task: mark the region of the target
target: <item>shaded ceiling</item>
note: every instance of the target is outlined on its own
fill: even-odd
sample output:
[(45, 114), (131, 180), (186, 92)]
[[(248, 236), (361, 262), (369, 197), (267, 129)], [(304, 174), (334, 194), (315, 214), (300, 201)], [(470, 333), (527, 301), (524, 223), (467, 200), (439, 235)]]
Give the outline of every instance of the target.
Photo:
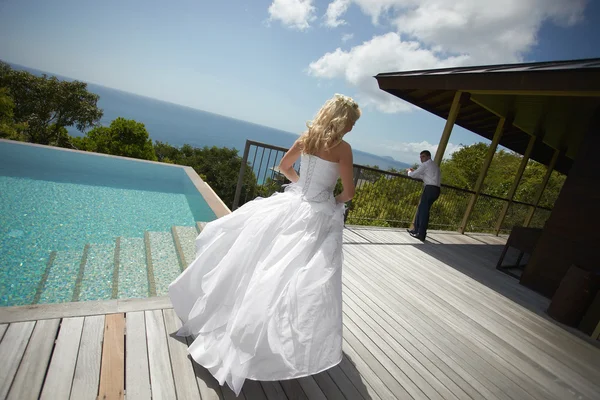
[(583, 60), (438, 69), (378, 74), (376, 78), (381, 89), (443, 118), (447, 118), (455, 95), (458, 91), (462, 92), (460, 111), (456, 120), (456, 124), (492, 141), (500, 115), (508, 119), (500, 142), (501, 145), (520, 154), (524, 154), (531, 136), (537, 138), (530, 158), (548, 166), (555, 150), (561, 150), (555, 169), (566, 174), (570, 169), (582, 139), (588, 129), (593, 114), (600, 111), (600, 59)]

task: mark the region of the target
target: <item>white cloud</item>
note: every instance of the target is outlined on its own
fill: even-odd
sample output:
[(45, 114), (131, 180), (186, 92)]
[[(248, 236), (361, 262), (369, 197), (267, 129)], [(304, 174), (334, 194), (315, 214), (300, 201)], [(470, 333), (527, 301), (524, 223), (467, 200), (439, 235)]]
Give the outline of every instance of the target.
[(420, 5), (411, 7), (395, 15), (393, 21), (398, 32), (410, 35), (427, 45), (438, 46), (445, 52), (467, 52), (475, 62), (490, 63), (499, 63), (520, 61), (523, 55), (536, 44), (538, 31), (545, 20), (550, 20), (565, 25), (574, 24), (582, 18), (587, 0), (505, 0), (501, 1), (459, 0), (451, 2), (436, 0), (424, 2)]
[(342, 36), (342, 41), (345, 42), (353, 38), (355, 36), (351, 33), (347, 33), (343, 35)]
[(351, 3), (356, 4), (364, 14), (370, 17), (374, 25), (388, 26), (390, 31), (345, 51), (338, 49), (327, 53), (309, 65), (307, 73), (320, 78), (341, 78), (358, 90), (356, 97), (366, 105), (372, 105), (382, 112), (397, 112), (411, 110), (410, 106), (379, 89), (373, 76), (381, 72), (480, 64), (518, 62), (537, 43), (537, 35), (542, 23), (548, 20), (567, 27), (581, 21), (588, 0), (500, 0), (494, 1), (468, 0), (334, 0), (329, 5), (325, 17), (327, 26), (333, 27), (345, 24), (343, 17)]
[(442, 59), (437, 56), (432, 51), (425, 49), (416, 41), (402, 41), (397, 33), (392, 32), (381, 36), (376, 36), (371, 40), (346, 51), (339, 48), (332, 52), (326, 54), (316, 61), (311, 63), (308, 68), (308, 73), (316, 77), (325, 78), (342, 78), (358, 89), (357, 99), (362, 107), (374, 106), (380, 111), (387, 113), (412, 110), (412, 106), (380, 90), (373, 76), (379, 72), (416, 69), (461, 64), (467, 61), (469, 57), (461, 56)]
[[(433, 158), (439, 146), (438, 144), (432, 144), (426, 141), (420, 142), (400, 142), (402, 143), (394, 142), (386, 143), (384, 148), (379, 151), (384, 152), (397, 160), (411, 164), (420, 162), (419, 157), (420, 152), (424, 150), (429, 150), (431, 153)], [(455, 152), (461, 149), (463, 146), (449, 143), (448, 144), (444, 153), (444, 159), (448, 158)]]
[(347, 23), (343, 20), (338, 18), (346, 12), (352, 0), (335, 0), (329, 4), (325, 16), (325, 25), (334, 28)]
[(310, 26), (310, 22), (316, 18), (315, 13), (316, 9), (312, 4), (313, 0), (274, 0), (268, 9), (269, 15), (269, 21), (273, 21), (278, 20), (284, 25), (291, 28), (301, 30), (307, 30)]

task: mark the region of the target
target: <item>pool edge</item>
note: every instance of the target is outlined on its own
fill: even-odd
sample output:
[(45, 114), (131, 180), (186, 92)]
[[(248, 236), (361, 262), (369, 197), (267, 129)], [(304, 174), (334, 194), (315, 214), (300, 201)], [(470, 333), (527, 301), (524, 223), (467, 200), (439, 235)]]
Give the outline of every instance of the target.
[(81, 302), (72, 302), (29, 305), (0, 307), (0, 324), (4, 324), (37, 320), (78, 317), (149, 310), (172, 308), (171, 302), (168, 296), (161, 296), (158, 297), (104, 300), (96, 300)]
[(184, 169), (187, 175), (204, 199), (211, 209), (215, 214), (217, 218), (220, 218), (231, 213), (231, 211), (222, 200), (206, 182), (201, 179), (201, 178), (192, 167), (187, 166), (183, 166)]

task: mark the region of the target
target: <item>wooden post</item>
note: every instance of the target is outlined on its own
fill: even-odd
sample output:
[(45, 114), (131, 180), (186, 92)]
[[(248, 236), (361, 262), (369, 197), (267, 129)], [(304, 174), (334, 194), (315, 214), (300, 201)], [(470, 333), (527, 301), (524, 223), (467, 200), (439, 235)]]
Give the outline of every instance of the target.
[(537, 139), (537, 136), (531, 136), (529, 142), (514, 180), (512, 186), (509, 191), (508, 196), (508, 201), (504, 204), (503, 209), (497, 221), (495, 229), (495, 234), (498, 235), (500, 231), (508, 210), (512, 203), (515, 194), (521, 179), (530, 157), (532, 151)]
[(526, 217), (524, 223), (524, 227), (528, 227), (531, 221), (545, 189), (553, 171), (560, 153), (560, 150), (555, 150), (552, 158), (550, 163), (547, 167), (547, 170), (534, 200), (534, 205)]
[(435, 163), (440, 166), (455, 122), (460, 110), (462, 100), (463, 100), (465, 93), (458, 91), (455, 94), (444, 129), (434, 158)]
[[(454, 96), (449, 113), (436, 153), (434, 157), (434, 162), (440, 167), (451, 133), (457, 117), (459, 113), (462, 102), (468, 94), (460, 91), (457, 91)], [(414, 230), (414, 225), (416, 218), (416, 213), (414, 214), (410, 229)]]
[(506, 120), (505, 116), (499, 119), (493, 138), (493, 139), (481, 169), (474, 189), (475, 193), (472, 194), (461, 224), (458, 231), (462, 234), (465, 232), (468, 221), (481, 190), (490, 165), (495, 154), (500, 140), (502, 136)]

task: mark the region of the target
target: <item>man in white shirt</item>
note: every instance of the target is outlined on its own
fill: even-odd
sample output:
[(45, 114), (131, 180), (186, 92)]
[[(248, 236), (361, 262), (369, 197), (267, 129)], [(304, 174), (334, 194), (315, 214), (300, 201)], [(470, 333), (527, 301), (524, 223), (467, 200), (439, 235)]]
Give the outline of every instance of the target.
[(407, 169), (409, 177), (422, 180), (424, 183), (424, 187), (418, 208), (414, 226), (414, 230), (407, 229), (410, 235), (422, 241), (425, 241), (429, 220), (429, 216), (431, 207), (435, 201), (439, 198), (440, 192), (440, 184), (441, 176), (440, 169), (431, 158), (431, 154), (428, 150), (424, 150), (420, 154), (421, 165), (415, 170), (411, 168)]

